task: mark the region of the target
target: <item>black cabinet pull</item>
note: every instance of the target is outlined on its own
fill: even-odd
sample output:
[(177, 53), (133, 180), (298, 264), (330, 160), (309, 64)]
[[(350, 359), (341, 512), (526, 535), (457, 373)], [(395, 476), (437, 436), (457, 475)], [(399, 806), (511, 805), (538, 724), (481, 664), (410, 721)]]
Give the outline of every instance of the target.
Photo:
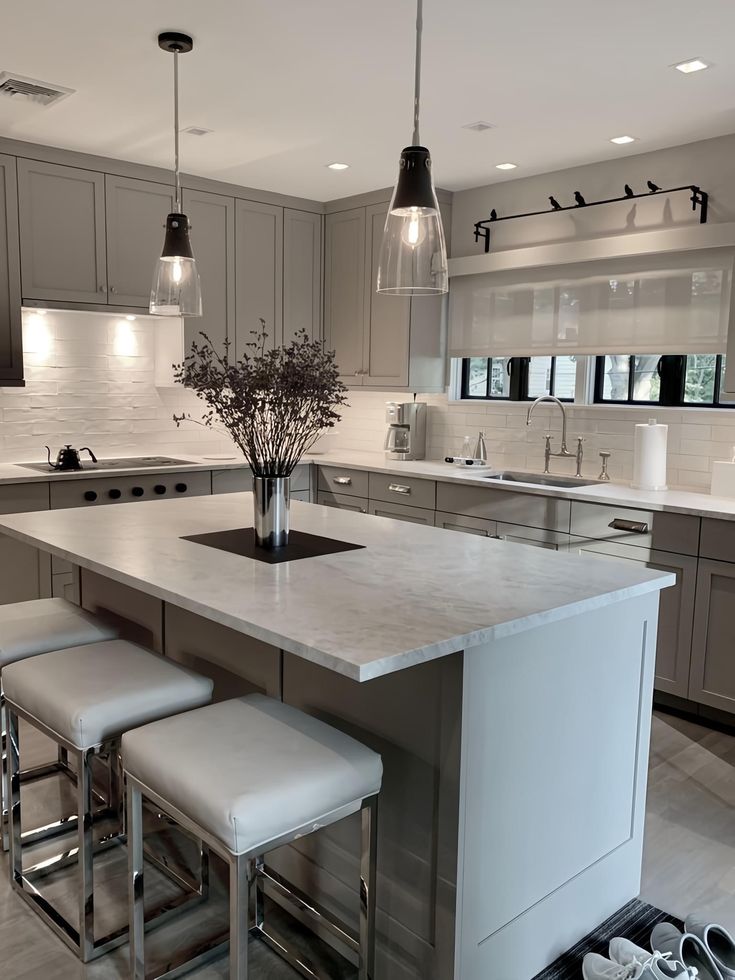
[(647, 522), (638, 522), (624, 519), (616, 518), (609, 523), (608, 527), (612, 529), (620, 530), (638, 534), (647, 534), (649, 531), (649, 526)]

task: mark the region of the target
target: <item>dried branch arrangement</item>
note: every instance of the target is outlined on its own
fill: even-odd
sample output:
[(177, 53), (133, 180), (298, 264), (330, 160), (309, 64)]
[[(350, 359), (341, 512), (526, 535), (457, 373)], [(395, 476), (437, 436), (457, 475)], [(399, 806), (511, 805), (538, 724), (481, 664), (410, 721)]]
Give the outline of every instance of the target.
[(325, 428), (333, 427), (339, 418), (337, 407), (346, 404), (346, 386), (340, 381), (333, 351), (326, 351), (322, 342), (310, 339), (305, 331), (300, 331), (289, 345), (266, 350), (267, 337), (265, 321), (260, 319), (261, 329), (253, 332), (253, 341), (246, 345), (246, 352), (238, 361), (230, 358), (230, 342), (225, 342), (223, 355), (216, 351), (206, 334), (201, 334), (202, 342), (194, 341), (183, 363), (174, 366), (175, 380), (196, 392), (210, 408), (198, 421), (189, 414), (173, 415), (177, 426), (188, 420), (211, 428), (221, 423), (244, 455), (256, 477), (289, 477), (301, 457), (313, 444)]

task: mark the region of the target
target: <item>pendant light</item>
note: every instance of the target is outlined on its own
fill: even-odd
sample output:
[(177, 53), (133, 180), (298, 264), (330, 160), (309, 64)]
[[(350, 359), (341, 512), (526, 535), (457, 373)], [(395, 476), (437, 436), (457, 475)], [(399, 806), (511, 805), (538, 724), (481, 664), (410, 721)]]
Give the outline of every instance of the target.
[(447, 261), (446, 248), (441, 216), (433, 182), (429, 149), (420, 144), (419, 124), (421, 64), (421, 47), (423, 23), (423, 0), (417, 0), (414, 111), (413, 142), (401, 152), (398, 178), (387, 215), (380, 252), (376, 291), (387, 294), (413, 296), (440, 294), (448, 292)]
[(175, 210), (167, 215), (164, 245), (154, 276), (149, 308), (152, 314), (175, 316), (202, 316), (201, 294), (199, 276), (189, 236), (189, 219), (182, 211), (179, 163), (179, 105), (178, 60), (179, 54), (190, 52), (194, 46), (191, 36), (177, 32), (165, 32), (158, 35), (158, 47), (174, 56), (174, 146), (175, 168)]

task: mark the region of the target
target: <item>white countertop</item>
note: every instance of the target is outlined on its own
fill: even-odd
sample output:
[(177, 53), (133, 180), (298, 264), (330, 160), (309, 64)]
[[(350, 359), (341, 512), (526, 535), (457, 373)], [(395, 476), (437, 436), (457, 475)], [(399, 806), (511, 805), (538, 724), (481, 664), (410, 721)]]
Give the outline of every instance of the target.
[(293, 501), (292, 528), (365, 546), (357, 550), (273, 566), (181, 539), (188, 535), (253, 525), (251, 494), (224, 495), (0, 516), (0, 530), (62, 558), (362, 682), (498, 638), (540, 626), (675, 584), (675, 575), (646, 569), (639, 565), (566, 554)]
[[(735, 499), (714, 496), (701, 492), (675, 489), (657, 492), (634, 490), (628, 485), (613, 482), (568, 488), (542, 487), (530, 484), (493, 481), (485, 478), (495, 471), (491, 468), (475, 470), (471, 467), (460, 468), (442, 461), (432, 460), (409, 462), (387, 460), (383, 452), (358, 452), (346, 450), (335, 450), (329, 453), (304, 455), (302, 462), (338, 466), (384, 473), (397, 476), (408, 475), (446, 482), (454, 482), (497, 489), (657, 511), (663, 511), (730, 520), (735, 520)], [(243, 457), (229, 459), (178, 454), (173, 447), (170, 451), (157, 449), (155, 454), (186, 460), (180, 465), (160, 467), (102, 470), (90, 470), (40, 473), (17, 463), (0, 463), (0, 485), (24, 483), (87, 479), (105, 476), (186, 472), (195, 469), (221, 470), (247, 468)]]

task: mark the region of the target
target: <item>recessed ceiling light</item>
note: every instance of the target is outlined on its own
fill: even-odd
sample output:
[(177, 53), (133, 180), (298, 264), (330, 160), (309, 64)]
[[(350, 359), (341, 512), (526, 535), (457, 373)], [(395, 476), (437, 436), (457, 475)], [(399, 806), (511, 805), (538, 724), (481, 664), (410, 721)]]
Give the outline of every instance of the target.
[(128, 321), (134, 321), (136, 320), (136, 316), (134, 315), (126, 315), (125, 319)]
[(41, 316), (45, 316), (46, 315), (48, 311), (45, 309), (40, 309), (36, 310), (37, 314)]
[(349, 169), (349, 164), (337, 162), (334, 162), (327, 165), (328, 169), (339, 171)]
[(214, 131), (213, 130), (200, 127), (191, 126), (181, 131), (184, 133), (195, 136), (200, 137), (210, 134)]
[(711, 67), (711, 63), (709, 63), (700, 58), (696, 58), (672, 65), (675, 69), (685, 74), (701, 71)]
[(622, 135), (620, 136), (614, 137), (609, 140), (612, 143), (620, 145), (628, 144), (636, 141), (638, 138), (627, 135)]
[(496, 169), (505, 170), (510, 170), (515, 169), (519, 166), (515, 163), (510, 162), (501, 163), (496, 165)]
[(472, 123), (465, 124), (462, 128), (476, 132), (483, 132), (488, 130), (494, 128), (493, 124), (480, 120)]

